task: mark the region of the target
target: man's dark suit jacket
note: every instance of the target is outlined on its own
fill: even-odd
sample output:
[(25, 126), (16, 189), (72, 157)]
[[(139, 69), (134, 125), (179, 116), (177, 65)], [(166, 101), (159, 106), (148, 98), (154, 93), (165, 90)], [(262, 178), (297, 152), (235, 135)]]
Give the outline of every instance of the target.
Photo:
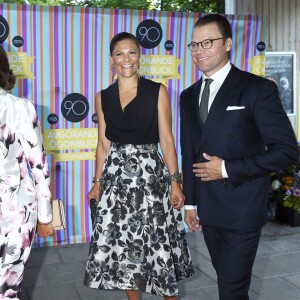
[[(297, 161), (299, 156), (296, 138), (288, 118), (282, 107), (276, 84), (270, 80), (259, 77), (233, 66), (217, 94), (210, 109), (205, 125), (201, 123), (199, 115), (199, 96), (202, 80), (200, 80), (182, 92), (180, 98), (182, 168), (183, 174), (183, 188), (187, 205), (196, 205), (201, 224), (239, 230), (250, 230), (259, 228), (266, 222), (269, 181), (269, 173), (273, 171), (283, 169)], [(193, 163), (200, 162), (203, 152), (224, 159), (228, 178), (207, 182), (203, 182), (193, 174)]]

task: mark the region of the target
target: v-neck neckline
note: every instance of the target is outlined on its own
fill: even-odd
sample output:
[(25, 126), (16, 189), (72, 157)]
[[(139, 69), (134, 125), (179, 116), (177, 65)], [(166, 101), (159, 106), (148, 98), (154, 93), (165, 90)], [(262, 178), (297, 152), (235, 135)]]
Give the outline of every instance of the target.
[(119, 107), (120, 107), (122, 113), (124, 113), (126, 109), (131, 103), (136, 101), (137, 98), (139, 93), (140, 79), (141, 78), (138, 78), (136, 94), (124, 107), (123, 109), (121, 102), (119, 89), (118, 82), (119, 81), (116, 81), (117, 91)]

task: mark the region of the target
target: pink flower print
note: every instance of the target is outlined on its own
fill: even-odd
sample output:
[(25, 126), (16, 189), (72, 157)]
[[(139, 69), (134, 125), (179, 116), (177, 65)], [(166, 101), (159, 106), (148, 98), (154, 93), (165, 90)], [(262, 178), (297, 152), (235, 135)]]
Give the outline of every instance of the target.
[(30, 146), (32, 148), (36, 147), (37, 143), (35, 143), (29, 140), (27, 140), (27, 142)]
[[(3, 295), (0, 295), (0, 300), (4, 300), (8, 299), (12, 300), (16, 299), (15, 300), (19, 299), (17, 297), (17, 292), (11, 289), (10, 289), (6, 291), (5, 292)], [(14, 298), (12, 297), (15, 296)]]
[(3, 176), (0, 178), (0, 182), (2, 182), (6, 185), (12, 187), (19, 185), (20, 181), (19, 183), (19, 178), (18, 176), (6, 175), (7, 176)]
[(31, 182), (26, 182), (25, 186), (26, 194), (34, 196), (36, 192), (35, 191), (34, 187)]
[(24, 234), (24, 233), (20, 236), (22, 236), (22, 248), (25, 249), (25, 248), (30, 246), (31, 242), (29, 235), (30, 234)]
[(30, 157), (29, 161), (30, 167), (31, 169), (36, 168), (37, 168), (41, 170), (43, 168), (42, 165), (43, 167), (43, 162), (42, 157), (37, 157), (37, 155), (33, 157)]
[(15, 142), (15, 134), (10, 132), (9, 130), (6, 141), (6, 146), (8, 150), (9, 146)]
[(20, 164), (20, 173), (21, 181), (24, 177), (25, 179), (28, 173), (28, 169), (26, 164)]
[(22, 148), (20, 147), (19, 147), (16, 158), (20, 164), (21, 163), (25, 160), (24, 159), (25, 154)]
[(40, 184), (39, 191), (40, 189), (40, 196), (46, 200), (50, 198), (51, 198), (51, 192), (49, 188), (49, 182), (48, 180), (46, 181), (42, 181)]
[(33, 124), (33, 128), (35, 128), (39, 126), (39, 121), (37, 116), (36, 113), (33, 117), (32, 124)]
[(10, 274), (9, 275), (7, 279), (6, 278), (6, 283), (11, 286), (14, 285), (18, 284), (19, 280), (18, 273), (17, 273), (13, 271), (8, 273)]
[(0, 139), (3, 139), (4, 138), (4, 134), (6, 126), (6, 124), (1, 124), (0, 127)]
[(32, 168), (32, 173), (35, 183), (38, 184), (43, 181), (44, 177), (44, 175), (42, 171), (41, 170), (33, 169)]
[(15, 142), (15, 134), (11, 132), (11, 130), (6, 128), (6, 125), (2, 126), (0, 124), (0, 143), (1, 149), (5, 158), (7, 157), (9, 146)]

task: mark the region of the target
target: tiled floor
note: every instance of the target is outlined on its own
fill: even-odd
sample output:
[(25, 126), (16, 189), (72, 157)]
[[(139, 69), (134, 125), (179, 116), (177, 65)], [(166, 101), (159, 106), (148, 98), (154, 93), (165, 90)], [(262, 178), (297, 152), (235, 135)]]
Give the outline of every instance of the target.
[[(127, 299), (124, 291), (102, 291), (90, 289), (83, 286), (83, 278), (88, 247), (85, 243), (67, 246), (33, 249), (26, 270), (24, 279), (22, 300), (98, 300), (102, 299), (109, 300)], [(300, 300), (300, 227), (292, 227), (269, 222), (264, 228), (253, 271), (250, 295), (250, 300)], [(196, 272), (194, 276), (187, 280), (180, 282), (180, 294), (177, 300), (218, 300), (218, 296), (215, 272), (211, 264), (207, 249), (201, 232), (188, 234), (189, 243)], [(146, 300), (163, 299), (161, 297), (143, 294), (141, 299)]]

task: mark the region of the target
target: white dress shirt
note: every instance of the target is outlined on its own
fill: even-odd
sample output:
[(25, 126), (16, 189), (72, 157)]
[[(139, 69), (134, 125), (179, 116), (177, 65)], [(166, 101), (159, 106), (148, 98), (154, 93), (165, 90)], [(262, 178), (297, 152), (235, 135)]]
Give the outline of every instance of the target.
[[(231, 68), (231, 64), (229, 60), (228, 62), (225, 66), (215, 73), (210, 77), (209, 78), (213, 79), (212, 83), (210, 85), (210, 94), (208, 104), (208, 112), (219, 90), (227, 76)], [(223, 178), (228, 178), (228, 175), (226, 171), (225, 164), (224, 160), (222, 160), (222, 174)], [(201, 98), (203, 90), (205, 85), (203, 83), (201, 86), (199, 97), (199, 108), (200, 106)], [(185, 209), (187, 210), (192, 209), (196, 209), (196, 206), (192, 205), (185, 205)], [(202, 82), (204, 82), (208, 77), (203, 74), (202, 75)]]

